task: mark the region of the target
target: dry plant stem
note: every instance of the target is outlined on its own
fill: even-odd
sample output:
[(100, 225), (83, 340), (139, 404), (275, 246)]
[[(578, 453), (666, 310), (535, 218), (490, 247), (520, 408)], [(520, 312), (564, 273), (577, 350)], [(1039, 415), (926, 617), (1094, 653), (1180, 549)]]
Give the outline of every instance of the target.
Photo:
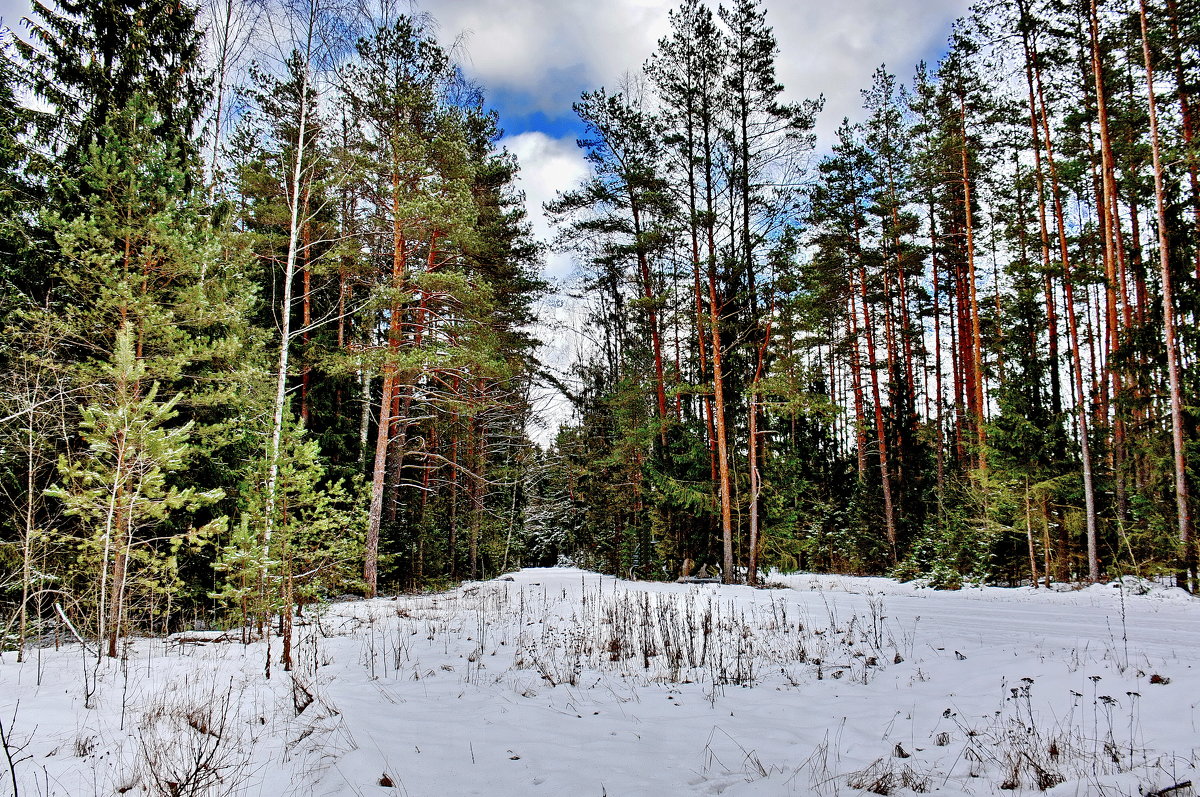
[(12, 738), (12, 729), (15, 723), (16, 710), (19, 704), (14, 709), (13, 719), (9, 723), (7, 732), (1, 719), (0, 722), (0, 748), (3, 752), (8, 766), (12, 793), (13, 797), (19, 797), (19, 790), (16, 778), (16, 766), (22, 759), (20, 755), (26, 745), (16, 746)]

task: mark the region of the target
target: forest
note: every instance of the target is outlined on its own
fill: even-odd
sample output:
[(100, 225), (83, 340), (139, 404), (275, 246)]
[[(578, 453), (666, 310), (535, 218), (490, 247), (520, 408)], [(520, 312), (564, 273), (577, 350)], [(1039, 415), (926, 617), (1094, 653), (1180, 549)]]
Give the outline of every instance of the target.
[(862, 93), (864, 122), (843, 121), (828, 155), (815, 152), (812, 128), (822, 100), (787, 102), (774, 72), (780, 47), (759, 3), (735, 2), (716, 11), (690, 0), (671, 13), (671, 33), (622, 92), (587, 92), (575, 106), (588, 131), (584, 146), (594, 177), (550, 204), (580, 262), (596, 348), (577, 365), (576, 420), (561, 430), (550, 455), (567, 464), (528, 494), (530, 523), (548, 511), (575, 561), (611, 572), (645, 574), (706, 562), (728, 581), (756, 583), (765, 569), (889, 574), (941, 586), (1094, 581), (1119, 574), (1162, 575), (1194, 588), (1193, 484), (1195, 480), (1200, 191), (1194, 117), (1200, 11), (1193, 3), (1007, 1), (982, 4), (956, 25), (938, 65), (918, 64), (910, 84), (881, 66)]
[[(206, 623), (248, 629), (278, 623), (288, 665), (291, 622), (306, 606), (340, 596), (432, 589), (529, 565), (568, 564), (647, 580), (714, 571), (727, 583), (759, 584), (771, 570), (882, 574), (946, 587), (1084, 582), (1134, 573), (1196, 588), (1195, 487), (1200, 441), (1200, 156), (1193, 105), (1200, 100), (1200, 9), (1194, 0), (1002, 0), (981, 5), (956, 25), (939, 64), (919, 64), (907, 83), (882, 65), (863, 92), (863, 122), (845, 121), (824, 154), (812, 133), (822, 100), (788, 101), (775, 73), (782, 47), (759, 0), (683, 1), (653, 55), (618, 87), (585, 92), (576, 104), (591, 176), (546, 205), (577, 265), (577, 321), (595, 343), (564, 370), (540, 361), (536, 307), (548, 286), (511, 153), (498, 146), (502, 121), (424, 16), (305, 0), (267, 6), (246, 0), (55, 0), (3, 35), (0, 84), (0, 636), (17, 649), (59, 622), (115, 655), (124, 636)], [(535, 385), (559, 389), (573, 414), (545, 447), (531, 440)]]

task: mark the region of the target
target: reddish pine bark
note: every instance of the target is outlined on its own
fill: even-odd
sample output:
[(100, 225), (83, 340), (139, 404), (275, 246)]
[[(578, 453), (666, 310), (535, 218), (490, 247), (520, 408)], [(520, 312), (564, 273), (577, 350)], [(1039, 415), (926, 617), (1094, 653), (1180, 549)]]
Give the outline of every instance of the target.
[[(1058, 178), (1043, 86), (1041, 79), (1040, 65), (1034, 58), (1034, 80), (1038, 101), (1038, 110), (1054, 208), (1055, 232), (1059, 245), (1059, 254), (1063, 272), (1066, 315), (1073, 367), (1074, 383), (1084, 487), (1086, 525), (1089, 539), (1096, 539), (1096, 515), (1094, 485), (1088, 428), (1087, 395), (1084, 390), (1078, 324), (1075, 308), (1074, 285), (1072, 278), (1061, 191)], [(1089, 561), (1089, 573), (1092, 569), (1093, 563)], [(1060, 561), (1065, 561), (1065, 557), (1060, 557)]]
[[(874, 336), (867, 294), (865, 265), (860, 255), (858, 259), (858, 284), (863, 316), (863, 328), (870, 372), (873, 404), (884, 505), (886, 533), (891, 560), (894, 564), (898, 558), (897, 539), (886, 431), (883, 414)], [(855, 252), (861, 252), (859, 221), (856, 207), (854, 220), (855, 234)]]
[(1173, 299), (1173, 287), (1169, 264), (1169, 245), (1167, 227), (1164, 178), (1161, 160), (1157, 110), (1152, 62), (1148, 39), (1145, 0), (1139, 0), (1139, 9), (1151, 129), (1152, 159), (1155, 176), (1155, 196), (1159, 238), (1160, 276), (1162, 281), (1164, 326), (1168, 359), (1168, 377), (1170, 393), (1174, 471), (1178, 530), (1181, 559), (1180, 585), (1190, 590), (1194, 589), (1196, 563), (1193, 549), (1183, 430), (1181, 385)]

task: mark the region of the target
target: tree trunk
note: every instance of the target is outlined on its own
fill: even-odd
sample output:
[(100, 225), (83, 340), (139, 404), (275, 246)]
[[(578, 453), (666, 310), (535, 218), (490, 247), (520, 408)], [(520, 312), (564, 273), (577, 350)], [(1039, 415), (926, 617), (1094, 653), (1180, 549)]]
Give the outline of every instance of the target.
[(708, 280), (709, 286), (709, 306), (712, 340), (712, 355), (714, 408), (718, 463), (718, 480), (722, 525), (723, 583), (733, 583), (734, 558), (733, 553), (731, 478), (729, 460), (722, 362), (722, 344), (720, 338), (720, 306), (717, 298), (715, 268), (710, 263)]
[(886, 533), (891, 561), (894, 565), (898, 560), (897, 535), (892, 493), (888, 453), (887, 437), (882, 407), (875, 344), (867, 293), (865, 266), (860, 253), (858, 208), (856, 204), (854, 223), (856, 240), (855, 247), (858, 263), (859, 291), (863, 315), (863, 326), (870, 373), (875, 422), (884, 506)]
[(126, 530), (122, 527), (121, 536), (114, 547), (107, 622), (107, 655), (112, 658), (118, 657), (118, 646), (123, 616), (127, 559), (126, 550), (129, 544)]
[(1157, 110), (1152, 62), (1148, 38), (1145, 0), (1139, 0), (1140, 20), (1146, 76), (1151, 138), (1152, 159), (1155, 177), (1155, 194), (1159, 245), (1160, 277), (1162, 281), (1164, 329), (1168, 359), (1168, 378), (1170, 393), (1174, 474), (1181, 565), (1178, 580), (1182, 586), (1190, 591), (1195, 590), (1196, 560), (1191, 540), (1191, 521), (1186, 468), (1179, 355), (1176, 333), (1172, 278), (1170, 271), (1168, 231), (1166, 213), (1166, 195), (1161, 158)]
[(985, 400), (983, 382), (983, 354), (977, 293), (977, 286), (971, 183), (968, 164), (967, 130), (966, 123), (965, 96), (959, 95), (962, 144), (960, 152), (964, 199), (964, 211), (967, 252), (970, 327), (972, 356), (971, 388), (973, 392), (975, 417), (974, 422), (978, 449), (976, 461), (982, 471), (987, 471), (985, 413)]
[(857, 471), (859, 484), (865, 484), (867, 477), (867, 444), (866, 427), (859, 347), (859, 335), (857, 319), (857, 300), (851, 292), (848, 305), (848, 316), (850, 324), (850, 353), (851, 381), (855, 414), (855, 437), (857, 449)]
[(763, 340), (758, 350), (756, 372), (751, 386), (749, 414), (748, 466), (750, 479), (748, 560), (747, 583), (756, 587), (758, 582), (759, 534), (759, 501), (761, 490), (761, 477), (759, 469), (759, 461), (758, 402), (760, 385), (764, 370), (766, 352), (770, 339), (772, 320), (774, 313), (774, 301), (772, 300), (765, 327)]
[(1079, 430), (1081, 463), (1084, 486), (1087, 535), (1089, 540), (1089, 579), (1099, 579), (1098, 559), (1090, 555), (1090, 551), (1094, 550), (1097, 534), (1095, 496), (1088, 428), (1087, 395), (1084, 388), (1078, 326), (1075, 308), (1074, 292), (1062, 199), (1054, 156), (1040, 67), (1035, 60), (1034, 74), (1046, 160), (1051, 182), (1050, 190), (1053, 199), (1055, 223), (1064, 278), (1065, 312), (1068, 322), (1068, 332), (1072, 358), (1076, 406)]
[(930, 246), (932, 275), (934, 331), (935, 401), (936, 437), (936, 465), (939, 514), (945, 486), (945, 433), (943, 415), (943, 379), (941, 335), (941, 310), (939, 298), (940, 283), (938, 249), (939, 241), (935, 224), (935, 217), (932, 196), (929, 201)]
[(667, 407), (661, 338), (657, 313), (654, 308), (654, 289), (648, 256), (642, 241), (641, 216), (639, 205), (632, 189), (630, 189), (631, 210), (634, 228), (636, 256), (641, 280), (643, 297), (646, 303), (647, 322), (650, 330), (654, 360), (657, 408), (660, 425), (660, 437), (664, 446), (666, 443), (666, 427)]
[[(283, 420), (285, 404), (291, 336), (292, 288), (301, 245), (300, 236), (304, 222), (301, 195), (306, 163), (308, 118), (309, 64), (306, 58), (300, 89), (300, 102), (298, 113), (297, 144), (292, 168), (291, 189), (289, 200), (289, 222), (288, 245), (283, 278), (283, 294), (280, 309), (280, 340), (275, 382), (271, 436), (268, 454), (269, 463), (266, 496), (266, 514), (261, 541), (264, 550), (269, 550), (277, 498), (277, 484), (279, 475)], [(315, 31), (315, 9), (310, 2), (307, 24), (305, 53), (310, 55)], [(265, 581), (265, 565), (260, 577)]]
[[(311, 279), (312, 275), (310, 259), (311, 247), (311, 236), (310, 225), (304, 224), (303, 247), (304, 254), (302, 270), (302, 283), (303, 287), (302, 302), (302, 327), (301, 338), (304, 344), (310, 343), (310, 326), (312, 322), (312, 290)], [(301, 403), (300, 416), (307, 429), (310, 421), (310, 398), (309, 394), (311, 377), (311, 365), (306, 361), (303, 365), (301, 371)]]
[[(367, 597), (374, 597), (377, 591), (378, 569), (378, 557), (390, 442), (394, 422), (397, 373), (394, 359), (399, 349), (402, 330), (401, 308), (398, 299), (391, 305), (387, 349), (389, 358), (384, 367), (383, 392), (381, 398), (377, 430), (374, 464), (372, 472), (372, 489), (364, 567)], [(406, 241), (401, 228), (400, 203), (401, 199), (399, 173), (392, 179), (393, 203), (392, 229), (393, 243), (391, 282), (394, 288), (398, 288), (404, 278), (406, 267)]]
[[(1052, 260), (1047, 215), (1040, 134), (1038, 126), (1033, 74), (1035, 52), (1030, 40), (1027, 25), (1021, 24), (1024, 54), (1031, 138), (1034, 160), (1035, 188), (1037, 192), (1039, 231), (1048, 332), (1048, 342), (1051, 383), (1051, 409), (1056, 422), (1062, 411), (1061, 387), (1058, 375), (1059, 358), (1058, 343), (1058, 324), (1051, 273), (1052, 269)], [(1020, 0), (1019, 6), (1023, 18), (1025, 14), (1024, 0)]]
[(471, 580), (477, 580), (480, 571), (479, 556), (479, 545), (484, 505), (483, 496), (483, 475), (485, 460), (483, 430), (477, 418), (472, 422), (472, 431), (469, 437), (469, 456), (472, 461), (472, 468), (474, 472), (469, 475), (469, 493), (471, 501), (471, 514), (469, 522), (469, 576)]
[(1032, 528), (1028, 477), (1026, 477), (1025, 484), (1025, 519), (1028, 551), (1031, 576), (1031, 582), (1035, 589), (1038, 587), (1039, 578), (1033, 532)]
[[(1197, 160), (1194, 138), (1195, 130), (1189, 92), (1184, 88), (1188, 85), (1183, 62), (1183, 49), (1180, 36), (1176, 0), (1165, 0), (1170, 20), (1171, 39), (1176, 85), (1179, 97), (1185, 156), (1188, 166), (1195, 233), (1200, 240), (1200, 165)], [(1200, 282), (1200, 247), (1196, 247), (1195, 256), (1195, 278)]]
[(367, 597), (374, 597), (377, 591), (378, 567), (378, 559), (389, 436), (391, 424), (390, 412), (392, 403), (394, 376), (394, 367), (389, 364), (385, 368), (376, 439), (374, 464), (372, 472), (372, 487), (365, 552), (364, 575)]
[[(1104, 208), (1103, 217), (1105, 284), (1105, 322), (1107, 355), (1104, 359), (1108, 382), (1111, 386), (1112, 407), (1111, 416), (1106, 415), (1104, 420), (1112, 425), (1112, 451), (1118, 521), (1123, 520), (1125, 507), (1125, 486), (1123, 469), (1124, 451), (1124, 425), (1119, 409), (1123, 384), (1114, 362), (1120, 345), (1120, 312), (1117, 289), (1124, 284), (1125, 261), (1115, 173), (1115, 160), (1112, 147), (1109, 123), (1107, 92), (1104, 79), (1098, 27), (1098, 13), (1096, 0), (1090, 0), (1090, 17), (1092, 70), (1099, 127), (1101, 159), (1101, 195)], [(1089, 558), (1093, 555), (1093, 546), (1089, 540)]]

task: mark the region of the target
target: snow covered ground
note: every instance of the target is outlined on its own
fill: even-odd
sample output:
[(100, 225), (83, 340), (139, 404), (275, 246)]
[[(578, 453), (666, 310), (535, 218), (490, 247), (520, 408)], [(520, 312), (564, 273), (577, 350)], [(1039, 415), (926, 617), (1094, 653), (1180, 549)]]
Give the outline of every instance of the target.
[[(1193, 796), (1200, 778), (1200, 602), (1177, 590), (1102, 585), (1076, 591), (977, 589), (941, 593), (883, 579), (809, 575), (772, 577), (783, 589), (625, 582), (573, 569), (531, 569), (443, 594), (335, 604), (297, 628), (295, 669), (264, 674), (268, 643), (244, 644), (211, 632), (132, 642), (124, 660), (96, 662), (76, 646), (31, 651), (23, 664), (10, 652), (0, 657), (0, 716), (21, 795), (573, 795), (850, 795), (879, 793), (1129, 795)], [(12, 788), (7, 763), (0, 756), (0, 796)]]

